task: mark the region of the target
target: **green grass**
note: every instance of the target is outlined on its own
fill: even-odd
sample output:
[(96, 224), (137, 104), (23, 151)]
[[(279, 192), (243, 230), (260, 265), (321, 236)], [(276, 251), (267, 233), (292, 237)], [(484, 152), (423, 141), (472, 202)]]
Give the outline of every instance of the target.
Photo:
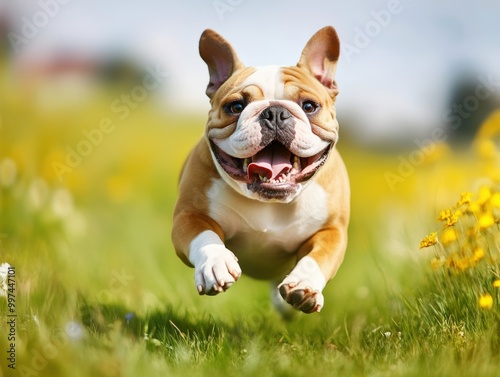
[[(195, 376), (499, 376), (500, 324), (498, 291), (491, 291), (495, 299), (493, 310), (483, 310), (477, 307), (477, 286), (490, 284), (486, 275), (450, 275), (430, 269), (428, 262), (433, 253), (418, 252), (418, 240), (433, 228), (435, 204), (432, 191), (424, 192), (416, 176), (395, 194), (388, 192), (382, 173), (398, 164), (394, 157), (373, 155), (353, 145), (341, 145), (353, 185), (353, 211), (348, 252), (341, 270), (325, 290), (326, 306), (320, 314), (298, 316), (294, 321), (284, 322), (270, 306), (267, 283), (244, 277), (227, 292), (216, 297), (199, 297), (194, 288), (193, 271), (177, 260), (170, 241), (171, 216), (176, 194), (176, 180), (184, 157), (203, 131), (203, 116), (180, 117), (158, 112), (153, 104), (145, 104), (127, 119), (60, 184), (49, 165), (64, 152), (65, 146), (79, 143), (82, 128), (93, 128), (106, 113), (105, 100), (79, 112), (50, 114), (37, 112), (11, 97), (3, 99), (0, 159), (13, 158), (19, 169), (14, 185), (0, 188), (0, 263), (7, 262), (16, 267), (16, 361), (17, 371), (8, 370), (5, 358), (7, 348), (6, 300), (0, 297), (0, 376)], [(60, 203), (56, 193), (61, 189), (70, 194), (74, 205)], [(365, 188), (368, 183), (374, 187), (367, 194)], [(35, 184), (41, 177), (46, 186)], [(57, 213), (57, 205), (68, 210)]]

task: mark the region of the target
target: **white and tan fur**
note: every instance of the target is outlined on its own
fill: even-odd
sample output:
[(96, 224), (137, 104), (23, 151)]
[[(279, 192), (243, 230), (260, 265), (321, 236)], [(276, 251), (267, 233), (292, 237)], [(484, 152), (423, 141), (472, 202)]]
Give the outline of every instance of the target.
[[(337, 91), (334, 75), (339, 53), (338, 38), (333, 28), (327, 27), (317, 32), (307, 44), (296, 67), (244, 67), (227, 41), (211, 30), (204, 31), (200, 41), (200, 54), (209, 67), (210, 81), (207, 91), (212, 103), (205, 135), (190, 154), (183, 169), (179, 184), (179, 198), (175, 209), (172, 238), (177, 254), (187, 264), (195, 267), (195, 285), (200, 294), (214, 295), (223, 292), (233, 285), (243, 273), (255, 278), (273, 281), (275, 304), (281, 310), (286, 302), (296, 309), (308, 313), (320, 311), (324, 304), (322, 292), (327, 282), (335, 275), (343, 260), (347, 242), (347, 229), (349, 218), (349, 184), (346, 170), (341, 158), (334, 146), (338, 138), (338, 126), (334, 106)], [(311, 171), (311, 177), (296, 182), (288, 175), (288, 182), (258, 181), (252, 187), (250, 171), (244, 178), (232, 176), (217, 157), (218, 153), (229, 158), (254, 160), (256, 154), (267, 148), (271, 148), (276, 139), (265, 145), (265, 135), (261, 125), (263, 112), (272, 106), (279, 108), (277, 115), (293, 118), (293, 131), (286, 141), (287, 153), (306, 162), (301, 172)], [(228, 106), (243, 99), (245, 103), (244, 110), (235, 112), (228, 111)], [(304, 104), (307, 100), (319, 105), (314, 113), (306, 113)], [(327, 159), (321, 164), (315, 160), (326, 150)], [(280, 127), (285, 127), (286, 123), (275, 122)], [(263, 191), (254, 187), (266, 186)]]

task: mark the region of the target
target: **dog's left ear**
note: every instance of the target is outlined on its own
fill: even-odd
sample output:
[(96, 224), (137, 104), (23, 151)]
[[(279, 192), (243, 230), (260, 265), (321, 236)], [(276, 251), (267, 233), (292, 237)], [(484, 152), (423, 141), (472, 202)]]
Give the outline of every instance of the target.
[(304, 48), (299, 62), (297, 66), (307, 70), (327, 88), (333, 91), (335, 96), (338, 92), (335, 80), (335, 75), (337, 63), (340, 53), (340, 42), (334, 27), (328, 26), (321, 29), (313, 35)]

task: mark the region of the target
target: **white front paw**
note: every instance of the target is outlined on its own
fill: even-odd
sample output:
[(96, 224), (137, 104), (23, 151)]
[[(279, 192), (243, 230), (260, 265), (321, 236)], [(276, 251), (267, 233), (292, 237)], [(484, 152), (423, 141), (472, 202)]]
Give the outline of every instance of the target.
[(227, 249), (222, 241), (216, 233), (212, 231), (205, 231), (201, 233), (191, 242), (190, 249), (189, 259), (195, 268), (195, 280), (196, 288), (199, 294), (215, 295), (225, 291), (240, 277), (242, 272), (236, 257), (231, 251)]
[(195, 264), (195, 282), (197, 290), (199, 294), (215, 295), (225, 291), (230, 288), (232, 284), (238, 280), (241, 275), (241, 269), (234, 254), (223, 246), (215, 245), (209, 247), (205, 247), (202, 260)]

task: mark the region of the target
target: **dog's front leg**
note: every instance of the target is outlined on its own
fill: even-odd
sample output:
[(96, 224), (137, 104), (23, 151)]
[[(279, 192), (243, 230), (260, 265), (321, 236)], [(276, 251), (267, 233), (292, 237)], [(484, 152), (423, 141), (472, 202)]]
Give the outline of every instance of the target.
[(195, 270), (195, 285), (199, 294), (215, 295), (225, 291), (241, 277), (241, 270), (236, 257), (232, 252), (225, 247), (223, 240), (223, 235), (222, 231), (217, 223), (208, 217), (203, 215), (181, 212), (175, 216), (172, 234), (172, 238), (174, 246), (178, 255), (187, 265), (194, 266)]
[(318, 232), (302, 245), (298, 253), (299, 260), (296, 266), (278, 287), (281, 295), (285, 301), (291, 305), (296, 309), (308, 313), (319, 312), (324, 305), (324, 299), (322, 291), (329, 280), (334, 277), (340, 266), (343, 260), (347, 244), (347, 233), (345, 227), (332, 227)]

